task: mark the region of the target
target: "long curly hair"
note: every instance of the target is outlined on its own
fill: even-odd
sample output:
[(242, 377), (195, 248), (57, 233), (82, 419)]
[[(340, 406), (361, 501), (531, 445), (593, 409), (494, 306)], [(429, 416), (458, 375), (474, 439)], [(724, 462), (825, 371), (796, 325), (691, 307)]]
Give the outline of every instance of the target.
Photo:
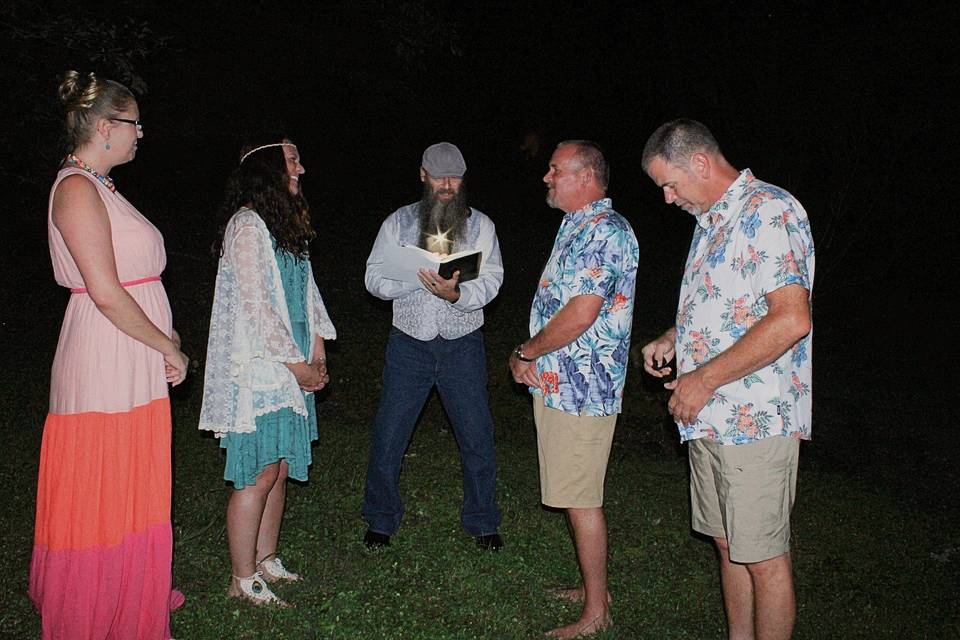
[[(227, 223), (237, 210), (245, 206), (257, 212), (276, 242), (277, 246), (301, 258), (307, 257), (309, 242), (317, 235), (310, 224), (309, 207), (301, 189), (296, 195), (290, 192), (283, 145), (257, 150), (245, 157), (228, 178), (219, 216), (221, 222), (214, 250), (218, 256), (222, 254), (224, 233)], [(241, 157), (259, 146), (281, 142), (295, 144), (286, 136), (273, 136), (257, 143), (244, 145), (241, 152)]]

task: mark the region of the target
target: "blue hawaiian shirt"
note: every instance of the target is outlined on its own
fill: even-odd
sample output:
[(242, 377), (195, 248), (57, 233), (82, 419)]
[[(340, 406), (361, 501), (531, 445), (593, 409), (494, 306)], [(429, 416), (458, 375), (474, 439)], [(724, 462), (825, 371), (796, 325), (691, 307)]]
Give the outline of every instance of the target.
[(544, 397), (545, 406), (576, 415), (605, 416), (620, 412), (627, 369), (639, 251), (636, 237), (628, 221), (612, 209), (612, 200), (605, 198), (593, 202), (579, 210), (565, 215), (558, 231), (553, 249), (542, 274), (532, 305), (530, 321), (530, 336), (539, 332), (556, 313), (574, 297), (587, 294), (603, 297), (603, 303), (596, 321), (572, 343), (538, 358), (536, 363), (540, 386), (529, 390)]
[[(814, 246), (806, 211), (789, 192), (759, 180), (746, 168), (711, 209), (699, 215), (682, 282), (676, 324), (677, 371), (681, 374), (695, 370), (733, 345), (768, 312), (765, 294), (784, 286), (796, 284), (812, 292), (814, 272)], [(775, 434), (808, 440), (811, 436), (812, 331), (774, 362), (740, 379), (719, 387), (690, 427), (678, 423), (681, 441), (707, 436), (724, 445), (746, 444)]]

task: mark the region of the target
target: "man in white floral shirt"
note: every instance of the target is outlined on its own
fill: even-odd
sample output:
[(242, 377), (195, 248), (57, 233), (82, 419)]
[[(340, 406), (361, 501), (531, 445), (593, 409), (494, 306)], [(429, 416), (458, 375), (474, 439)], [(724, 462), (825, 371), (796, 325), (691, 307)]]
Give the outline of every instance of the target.
[(642, 156), (643, 169), (663, 191), (665, 202), (675, 204), (695, 217), (697, 222), (682, 281), (676, 324), (642, 349), (645, 370), (659, 379), (671, 373), (670, 361), (676, 358), (677, 378), (663, 385), (672, 392), (668, 407), (690, 449), (692, 528), (713, 538), (719, 550), (723, 594), (730, 638), (778, 639), (791, 637), (796, 611), (789, 546), (791, 509), (794, 500), (800, 439), (810, 439), (812, 330), (810, 304), (814, 271), (814, 249), (807, 215), (800, 203), (787, 191), (756, 179), (748, 168), (740, 172), (727, 162), (709, 129), (697, 121), (682, 119), (663, 124), (649, 137)]

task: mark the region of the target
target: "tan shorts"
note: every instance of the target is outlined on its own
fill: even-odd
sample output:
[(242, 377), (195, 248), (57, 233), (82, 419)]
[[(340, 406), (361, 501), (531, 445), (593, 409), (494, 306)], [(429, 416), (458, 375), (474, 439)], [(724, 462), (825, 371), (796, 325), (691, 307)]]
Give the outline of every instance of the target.
[(603, 506), (603, 485), (617, 419), (617, 415), (598, 417), (572, 415), (556, 409), (545, 407), (542, 395), (533, 394), (534, 416), (537, 434), (541, 496), (543, 505), (558, 508), (590, 508)]
[(691, 474), (692, 529), (706, 535), (727, 540), (731, 560), (738, 563), (753, 563), (777, 557), (789, 551), (790, 529), (789, 517), (795, 498), (799, 451), (799, 439), (780, 436), (771, 436), (754, 443), (742, 445), (721, 445), (706, 437), (690, 441), (688, 450)]

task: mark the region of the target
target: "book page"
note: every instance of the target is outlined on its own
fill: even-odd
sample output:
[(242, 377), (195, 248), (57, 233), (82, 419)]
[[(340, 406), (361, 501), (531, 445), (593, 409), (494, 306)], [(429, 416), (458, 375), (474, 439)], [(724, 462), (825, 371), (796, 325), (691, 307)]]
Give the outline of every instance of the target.
[(384, 261), (382, 269), (382, 274), (384, 278), (412, 283), (419, 283), (418, 270), (424, 268), (436, 271), (440, 263), (439, 256), (415, 246), (395, 246), (387, 246), (384, 251)]

